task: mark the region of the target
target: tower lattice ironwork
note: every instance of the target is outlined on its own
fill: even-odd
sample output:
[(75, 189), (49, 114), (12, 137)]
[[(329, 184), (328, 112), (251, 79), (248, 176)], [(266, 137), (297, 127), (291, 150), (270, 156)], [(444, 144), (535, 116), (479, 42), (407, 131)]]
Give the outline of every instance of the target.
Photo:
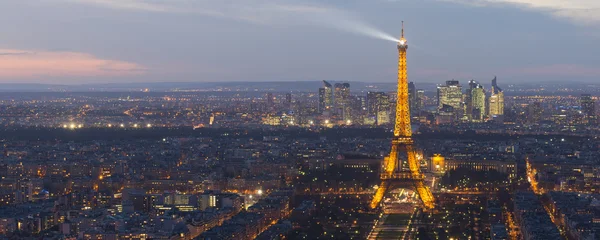
[[(415, 190), (426, 208), (434, 208), (434, 198), (430, 190), (424, 183), (424, 176), (420, 170), (420, 163), (416, 156), (413, 146), (412, 133), (410, 121), (410, 113), (408, 95), (407, 54), (408, 45), (404, 35), (404, 25), (402, 22), (402, 35), (398, 43), (399, 60), (398, 61), (398, 78), (397, 99), (395, 123), (394, 134), (390, 154), (384, 158), (382, 171), (380, 175), (381, 182), (370, 205), (372, 208), (376, 208), (380, 203), (386, 193), (396, 188), (403, 187), (409, 187)], [(408, 169), (404, 166), (408, 164)], [(402, 163), (406, 160), (406, 164)]]

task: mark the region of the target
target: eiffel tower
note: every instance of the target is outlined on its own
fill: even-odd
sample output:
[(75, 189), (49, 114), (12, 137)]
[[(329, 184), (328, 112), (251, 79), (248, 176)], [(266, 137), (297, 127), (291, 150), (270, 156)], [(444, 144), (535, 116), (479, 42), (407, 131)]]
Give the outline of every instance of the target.
[[(377, 208), (382, 200), (385, 194), (394, 189), (401, 188), (410, 188), (415, 190), (426, 208), (434, 208), (434, 199), (430, 190), (424, 183), (424, 176), (420, 171), (420, 164), (413, 149), (412, 131), (410, 121), (410, 115), (408, 93), (407, 59), (406, 57), (408, 46), (406, 39), (404, 37), (404, 25), (402, 21), (402, 35), (397, 46), (399, 54), (398, 69), (398, 79), (397, 98), (396, 113), (394, 133), (390, 154), (384, 158), (382, 172), (380, 175), (381, 182), (370, 205), (371, 208)], [(406, 164), (402, 165), (405, 160)]]

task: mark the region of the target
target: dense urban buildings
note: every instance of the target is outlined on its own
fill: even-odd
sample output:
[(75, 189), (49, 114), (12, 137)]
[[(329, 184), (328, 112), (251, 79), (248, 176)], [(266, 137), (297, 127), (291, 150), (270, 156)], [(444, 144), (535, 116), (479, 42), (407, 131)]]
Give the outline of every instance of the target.
[(371, 120), (375, 120), (375, 125), (384, 125), (390, 123), (390, 116), (391, 112), (390, 105), (391, 105), (389, 95), (384, 92), (367, 92), (367, 110), (369, 115), (367, 117), (367, 122)]
[[(403, 234), (412, 239), (486, 238), (493, 239), (535, 239), (542, 235), (551, 240), (556, 233), (576, 239), (594, 239), (600, 198), (600, 176), (597, 134), (600, 129), (588, 120), (597, 118), (593, 109), (598, 93), (558, 94), (520, 94), (512, 88), (474, 86), (474, 109), (481, 105), (480, 87), (489, 103), (493, 93), (504, 93), (504, 114), (501, 119), (485, 113), (480, 119), (453, 118), (441, 124), (435, 86), (422, 88), (421, 112), (412, 116), (415, 156), (435, 199), (435, 209), (424, 209), (410, 186), (403, 187), (384, 196), (382, 208), (370, 209), (369, 204), (380, 185), (381, 164), (390, 151), (397, 95), (392, 90), (351, 88), (348, 92), (352, 123), (348, 124), (332, 110), (330, 115), (318, 111), (323, 102), (335, 107), (335, 97), (325, 98), (320, 94), (323, 82), (315, 82), (312, 93), (267, 90), (260, 92), (74, 92), (4, 93), (0, 97), (1, 150), (0, 163), (0, 235), (12, 239), (66, 238), (83, 239), (271, 239), (275, 236), (297, 239), (322, 237), (350, 239), (378, 238)], [(380, 217), (380, 211), (389, 211)]]
[[(397, 82), (392, 85), (343, 81), (327, 81), (292, 83), (241, 83), (196, 87), (192, 84), (109, 91), (103, 88), (74, 91), (62, 87), (33, 91), (8, 91), (0, 93), (0, 239), (66, 239), (105, 240), (156, 239), (175, 240), (373, 239), (509, 239), (513, 240), (600, 239), (600, 130), (596, 108), (600, 87), (593, 84), (498, 84), (498, 78), (477, 80), (437, 79), (432, 83), (409, 82), (407, 48), (403, 25), (401, 38), (397, 40), (398, 68)], [(172, 11), (146, 4), (125, 6), (156, 11)], [(9, 51), (2, 56), (31, 54)], [(103, 64), (104, 71), (111, 71), (109, 64)], [(309, 12), (320, 8), (300, 8)]]
[(584, 117), (588, 122), (590, 124), (598, 123), (596, 121), (597, 119), (595, 107), (595, 101), (590, 94), (582, 94), (580, 99), (581, 109), (581, 110), (584, 115)]

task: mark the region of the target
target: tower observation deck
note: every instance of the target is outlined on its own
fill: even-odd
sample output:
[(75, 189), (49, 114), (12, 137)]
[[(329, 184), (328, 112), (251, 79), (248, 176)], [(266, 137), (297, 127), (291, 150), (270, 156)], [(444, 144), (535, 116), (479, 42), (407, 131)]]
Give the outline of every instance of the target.
[(434, 198), (430, 190), (424, 183), (424, 176), (420, 170), (420, 164), (413, 149), (412, 131), (410, 121), (410, 113), (408, 96), (407, 53), (408, 45), (404, 35), (404, 25), (402, 22), (402, 34), (397, 47), (399, 53), (398, 66), (398, 76), (397, 99), (394, 133), (390, 154), (384, 158), (382, 169), (380, 176), (381, 182), (370, 205), (371, 208), (377, 208), (381, 202), (385, 194), (394, 189), (402, 187), (415, 189), (425, 208), (434, 208)]

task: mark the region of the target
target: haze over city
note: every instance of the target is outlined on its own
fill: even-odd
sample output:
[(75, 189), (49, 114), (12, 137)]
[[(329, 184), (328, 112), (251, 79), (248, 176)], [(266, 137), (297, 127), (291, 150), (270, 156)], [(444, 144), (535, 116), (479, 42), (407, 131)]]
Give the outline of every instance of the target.
[(593, 0), (560, 1), (556, 0), (439, 0), (311, 1), (289, 0), (206, 1), (92, 0), (6, 0), (0, 2), (0, 27), (3, 31), (0, 40), (0, 83), (27, 83), (72, 84), (122, 82), (216, 82), (239, 81), (301, 81), (327, 79), (368, 82), (395, 82), (396, 72), (394, 42), (385, 39), (400, 37), (400, 21), (404, 20), (411, 45), (409, 74), (412, 81), (433, 83), (451, 79), (490, 79), (497, 74), (505, 83), (573, 81), (593, 83), (600, 78), (600, 49), (596, 46), (600, 37), (600, 2)]

